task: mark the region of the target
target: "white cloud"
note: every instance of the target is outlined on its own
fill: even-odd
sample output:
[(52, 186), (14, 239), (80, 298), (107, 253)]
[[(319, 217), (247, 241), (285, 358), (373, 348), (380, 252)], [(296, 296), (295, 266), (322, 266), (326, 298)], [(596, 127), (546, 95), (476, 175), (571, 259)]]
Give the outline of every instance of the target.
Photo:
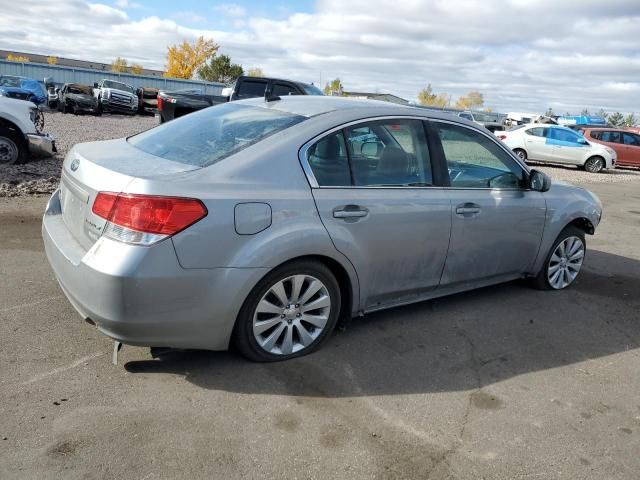
[(214, 7), (214, 10), (226, 16), (238, 18), (239, 17), (246, 17), (246, 9), (239, 5), (231, 3), (226, 4), (222, 4)]
[(253, 17), (240, 5), (224, 4), (217, 7), (234, 27), (234, 31), (200, 29), (194, 19), (147, 17), (131, 19), (124, 10), (97, 3), (89, 4), (79, 0), (18, 3), (0, 17), (0, 34), (4, 48), (61, 55), (108, 62), (118, 55), (152, 68), (163, 68), (167, 46), (202, 35), (215, 40), (234, 61), (247, 66), (258, 66), (273, 75), (323, 83), (339, 76), (348, 91), (386, 91), (414, 100), (420, 89), (430, 83), (436, 91), (446, 91), (456, 97), (474, 88), (483, 91), (487, 104), (499, 111), (531, 110), (544, 111), (550, 105), (557, 111), (578, 111), (584, 108), (640, 112), (640, 38), (637, 34), (640, 16), (637, 0), (613, 0), (595, 3), (576, 0), (550, 0), (456, 1), (446, 0), (389, 2), (385, 0), (319, 0), (313, 13), (293, 13), (280, 20)]
[(132, 2), (129, 0), (116, 0), (115, 3), (116, 6), (122, 9), (133, 8), (141, 8), (142, 6), (141, 4), (136, 2)]

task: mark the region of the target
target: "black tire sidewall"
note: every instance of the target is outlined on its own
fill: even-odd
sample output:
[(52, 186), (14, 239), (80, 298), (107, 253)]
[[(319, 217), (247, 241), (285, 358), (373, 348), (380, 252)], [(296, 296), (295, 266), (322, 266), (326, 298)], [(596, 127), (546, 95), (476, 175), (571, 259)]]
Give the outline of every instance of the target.
[[(598, 173), (602, 171), (604, 167), (604, 161), (605, 160), (600, 157), (590, 157), (585, 163), (585, 170), (586, 170), (590, 173)], [(599, 169), (594, 171), (589, 169), (589, 165), (596, 162), (601, 162), (601, 165)]]
[[(330, 269), (320, 262), (309, 260), (302, 260), (289, 263), (275, 269), (264, 277), (252, 290), (245, 301), (237, 318), (233, 333), (233, 343), (243, 356), (253, 361), (264, 362), (272, 362), (285, 360), (309, 354), (316, 350), (330, 335), (334, 329), (340, 315), (341, 298), (340, 289), (337, 281)], [(300, 351), (287, 355), (277, 355), (266, 352), (258, 344), (253, 335), (253, 315), (258, 303), (267, 290), (280, 280), (297, 274), (306, 274), (318, 278), (328, 290), (332, 306), (329, 319), (323, 331), (311, 345)]]
[(0, 165), (8, 166), (20, 164), (25, 162), (28, 156), (27, 153), (28, 148), (26, 144), (26, 140), (19, 138), (10, 130), (4, 127), (0, 127), (0, 136), (10, 139), (16, 146), (18, 151), (17, 157), (15, 161), (11, 163), (1, 163)]

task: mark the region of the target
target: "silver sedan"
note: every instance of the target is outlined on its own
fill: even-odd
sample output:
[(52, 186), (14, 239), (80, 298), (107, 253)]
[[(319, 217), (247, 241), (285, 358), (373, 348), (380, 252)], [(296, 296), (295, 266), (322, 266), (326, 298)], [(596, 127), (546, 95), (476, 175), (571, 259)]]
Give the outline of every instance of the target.
[(81, 316), (114, 340), (134, 345), (222, 350), (233, 341), (245, 356), (258, 362), (286, 359), (309, 353), (327, 339), (338, 322), (356, 315), (525, 277), (539, 288), (561, 290), (574, 283), (585, 257), (585, 234), (593, 234), (601, 218), (601, 203), (592, 193), (580, 188), (552, 182), (542, 172), (531, 170), (487, 130), (463, 119), (422, 109), (371, 101), (301, 96), (266, 101), (258, 99), (223, 104), (194, 113), (129, 138), (75, 145), (64, 161), (60, 187), (49, 201), (42, 225), (47, 256), (65, 294)]

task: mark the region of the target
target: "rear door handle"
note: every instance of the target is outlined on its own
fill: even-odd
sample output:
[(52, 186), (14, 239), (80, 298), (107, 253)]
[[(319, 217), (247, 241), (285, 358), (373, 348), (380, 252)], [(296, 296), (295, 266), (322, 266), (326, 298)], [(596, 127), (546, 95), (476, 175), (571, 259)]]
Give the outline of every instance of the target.
[(336, 218), (343, 218), (343, 219), (364, 217), (368, 214), (368, 210), (361, 207), (355, 206), (348, 206), (343, 209), (335, 209), (333, 212), (333, 217)]
[(465, 215), (471, 215), (480, 213), (480, 206), (476, 204), (472, 203), (466, 203), (456, 207), (456, 214)]

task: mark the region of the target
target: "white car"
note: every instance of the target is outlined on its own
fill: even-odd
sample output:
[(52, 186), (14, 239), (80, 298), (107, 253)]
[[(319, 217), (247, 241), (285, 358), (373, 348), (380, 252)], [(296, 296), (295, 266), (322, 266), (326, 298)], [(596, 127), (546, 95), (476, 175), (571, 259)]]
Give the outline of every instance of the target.
[(615, 150), (600, 144), (588, 142), (582, 135), (566, 127), (555, 125), (533, 123), (519, 126), (507, 131), (494, 132), (518, 157), (525, 161), (529, 160), (539, 162), (575, 165), (581, 167), (590, 172), (596, 173), (602, 170), (615, 168), (617, 158)]

